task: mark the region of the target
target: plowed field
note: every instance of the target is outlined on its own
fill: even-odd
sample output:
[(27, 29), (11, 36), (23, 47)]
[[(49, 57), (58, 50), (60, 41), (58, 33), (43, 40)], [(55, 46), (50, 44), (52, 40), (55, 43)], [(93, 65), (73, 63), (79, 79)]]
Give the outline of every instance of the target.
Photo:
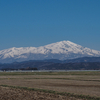
[(64, 96), (50, 93), (39, 92), (37, 91), (32, 91), (20, 89), (15, 89), (7, 87), (0, 87), (0, 100), (83, 100), (81, 99), (80, 99), (73, 97)]
[[(97, 72), (51, 72), (46, 73), (36, 72), (30, 72), (26, 73), (22, 72), (10, 72), (12, 73), (6, 72), (0, 73), (0, 100), (88, 100), (87, 97), (88, 96), (92, 98), (92, 97), (99, 98), (97, 99), (88, 99), (91, 100), (100, 100), (100, 73), (99, 71)], [(74, 94), (77, 95), (77, 97), (73, 96), (56, 94), (57, 93), (52, 93), (46, 92), (48, 93), (41, 91), (34, 91), (21, 88), (12, 88), (8, 86), (23, 87), (39, 89), (49, 90), (56, 91), (61, 93), (65, 92), (70, 94)], [(7, 87), (1, 86), (3, 85), (7, 85)], [(80, 94), (84, 96), (81, 98)], [(78, 96), (80, 97), (78, 98), (77, 98)]]

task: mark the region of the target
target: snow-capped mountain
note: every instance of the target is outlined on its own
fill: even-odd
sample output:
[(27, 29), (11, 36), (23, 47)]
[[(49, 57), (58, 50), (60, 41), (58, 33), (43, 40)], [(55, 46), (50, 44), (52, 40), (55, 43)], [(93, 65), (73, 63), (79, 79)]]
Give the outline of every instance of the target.
[(100, 55), (100, 51), (94, 50), (86, 47), (82, 47), (82, 46), (69, 41), (61, 41), (59, 42), (53, 43), (48, 45), (37, 47), (22, 47), (18, 48), (14, 47), (9, 49), (7, 49), (0, 51), (0, 63), (9, 63), (17, 61), (17, 62), (29, 60), (36, 60), (51, 59), (57, 59), (61, 60), (72, 59), (82, 57), (92, 57), (90, 56), (99, 57)]

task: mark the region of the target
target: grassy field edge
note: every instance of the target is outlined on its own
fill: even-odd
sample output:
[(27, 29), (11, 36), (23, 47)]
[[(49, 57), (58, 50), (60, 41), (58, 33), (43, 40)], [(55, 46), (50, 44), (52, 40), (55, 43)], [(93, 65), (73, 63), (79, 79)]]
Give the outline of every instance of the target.
[(100, 71), (72, 71), (58, 72), (53, 71), (55, 72), (50, 71), (52, 72), (0, 72), (0, 75), (95, 75), (93, 76), (98, 75), (100, 75)]

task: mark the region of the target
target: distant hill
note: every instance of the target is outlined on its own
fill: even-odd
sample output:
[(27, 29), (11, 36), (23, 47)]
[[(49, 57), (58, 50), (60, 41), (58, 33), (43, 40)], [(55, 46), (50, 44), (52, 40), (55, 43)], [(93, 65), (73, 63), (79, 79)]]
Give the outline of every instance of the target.
[(23, 70), (100, 70), (100, 57), (83, 57), (85, 58), (80, 58), (69, 60), (65, 60), (63, 61), (55, 59), (43, 60), (33, 60), (21, 62), (16, 62), (8, 64), (7, 63), (5, 64), (0, 64), (0, 70), (15, 70), (13, 69), (18, 70), (18, 69)]

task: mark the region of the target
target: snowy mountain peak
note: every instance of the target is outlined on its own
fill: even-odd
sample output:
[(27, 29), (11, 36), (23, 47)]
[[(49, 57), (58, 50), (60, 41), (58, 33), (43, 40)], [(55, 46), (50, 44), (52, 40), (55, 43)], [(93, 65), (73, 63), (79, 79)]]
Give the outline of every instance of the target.
[(66, 40), (54, 43), (49, 44), (44, 46), (36, 47), (22, 47), (18, 48), (14, 47), (13, 48), (7, 49), (0, 51), (0, 62), (3, 63), (7, 63), (17, 61), (33, 60), (36, 60), (51, 59), (58, 59), (62, 60), (69, 59), (73, 59), (75, 58), (89, 56), (87, 57), (94, 56), (100, 56), (100, 51), (90, 49), (90, 48), (83, 47), (80, 45), (74, 43), (70, 41), (64, 41)]
[(53, 47), (51, 46), (56, 47), (57, 46), (62, 47), (66, 45), (70, 45), (68, 46), (72, 45), (74, 46), (78, 45), (74, 43), (69, 41), (61, 41), (59, 42), (54, 43), (44, 46), (47, 47)]

